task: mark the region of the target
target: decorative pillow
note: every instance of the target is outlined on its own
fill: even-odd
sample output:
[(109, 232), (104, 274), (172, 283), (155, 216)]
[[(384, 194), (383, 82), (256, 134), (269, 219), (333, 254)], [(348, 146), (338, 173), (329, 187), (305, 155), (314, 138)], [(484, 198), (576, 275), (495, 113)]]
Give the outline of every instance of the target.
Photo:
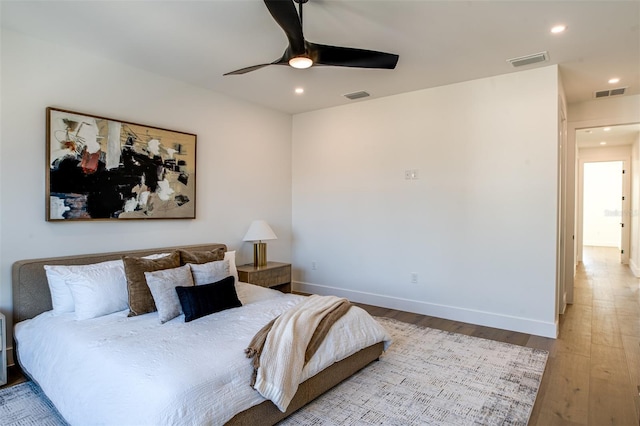
[(203, 285), (219, 281), (224, 278), (230, 276), (230, 264), (229, 260), (222, 260), (200, 264), (188, 264), (194, 281), (195, 285)]
[(215, 283), (189, 287), (177, 287), (175, 288), (185, 315), (185, 322), (189, 322), (196, 319), (213, 313), (232, 308), (242, 306), (235, 289), (235, 277), (229, 276)]
[(190, 267), (186, 265), (177, 268), (160, 270), (152, 272), (144, 272), (146, 282), (150, 290), (157, 308), (160, 322), (164, 323), (178, 316), (183, 313), (178, 296), (175, 290), (176, 286), (193, 286), (194, 284)]
[(72, 295), (75, 307), (75, 316), (77, 320), (84, 320), (99, 317), (124, 310), (128, 307), (127, 286), (123, 263), (118, 260), (99, 267), (73, 271), (64, 279)]
[(113, 260), (94, 264), (82, 265), (44, 265), (46, 275), (51, 295), (53, 308), (53, 313), (56, 315), (70, 312), (74, 312), (75, 308), (73, 296), (66, 280), (72, 273), (82, 274), (86, 272), (91, 273), (97, 269), (104, 268), (109, 268), (116, 264), (122, 265), (121, 260)]
[(124, 267), (126, 275), (128, 294), (129, 307), (130, 309), (129, 316), (135, 316), (156, 311), (157, 309), (154, 302), (153, 297), (148, 286), (147, 286), (144, 273), (165, 269), (175, 268), (180, 266), (180, 253), (176, 251), (164, 257), (156, 259), (149, 259), (127, 256), (123, 256)]
[(224, 248), (221, 248), (210, 251), (189, 251), (181, 249), (179, 250), (181, 261), (181, 265), (186, 265), (187, 263), (196, 264), (200, 264), (224, 259)]
[(224, 256), (224, 260), (229, 260), (229, 262), (230, 274), (235, 277), (235, 282), (239, 281), (237, 269), (236, 264), (236, 251), (227, 251)]

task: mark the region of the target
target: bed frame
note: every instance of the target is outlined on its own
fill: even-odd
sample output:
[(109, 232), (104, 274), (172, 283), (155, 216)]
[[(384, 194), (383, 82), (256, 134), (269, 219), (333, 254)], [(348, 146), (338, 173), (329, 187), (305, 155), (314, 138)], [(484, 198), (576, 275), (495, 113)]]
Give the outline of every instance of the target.
[[(170, 247), (94, 254), (23, 260), (15, 262), (12, 267), (13, 311), (13, 324), (32, 318), (41, 313), (52, 309), (51, 297), (43, 265), (82, 265), (120, 259), (123, 255), (142, 256), (157, 253), (170, 252), (177, 249), (196, 251), (214, 250), (223, 247), (226, 251), (226, 245), (213, 243), (207, 244)], [(364, 349), (334, 364), (302, 383), (285, 413), (281, 413), (271, 401), (266, 401), (237, 414), (226, 424), (231, 425), (272, 425), (288, 416), (309, 402), (360, 370), (379, 357), (383, 350), (383, 343), (381, 342)], [(13, 342), (16, 354), (15, 358), (19, 363), (19, 347)]]

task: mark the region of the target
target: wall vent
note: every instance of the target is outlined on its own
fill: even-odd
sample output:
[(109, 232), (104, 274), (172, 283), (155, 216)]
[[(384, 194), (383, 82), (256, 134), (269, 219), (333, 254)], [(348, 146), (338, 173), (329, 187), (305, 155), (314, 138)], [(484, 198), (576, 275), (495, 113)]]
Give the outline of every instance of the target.
[(599, 98), (609, 97), (612, 96), (623, 95), (628, 87), (621, 87), (623, 88), (619, 88), (603, 90), (594, 92), (594, 98), (598, 99)]
[(544, 62), (549, 60), (549, 55), (547, 51), (534, 54), (515, 58), (513, 58), (506, 60), (514, 67), (519, 67), (537, 63)]
[(357, 91), (359, 92), (354, 92), (342, 95), (345, 97), (351, 100), (353, 100), (370, 96), (370, 95), (368, 92), (364, 91)]

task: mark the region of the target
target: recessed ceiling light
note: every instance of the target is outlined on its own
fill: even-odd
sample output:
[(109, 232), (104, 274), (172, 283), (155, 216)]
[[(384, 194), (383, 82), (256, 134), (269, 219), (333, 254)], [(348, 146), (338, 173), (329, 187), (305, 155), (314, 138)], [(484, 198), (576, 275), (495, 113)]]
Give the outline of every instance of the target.
[(608, 80), (608, 83), (611, 84), (615, 84), (619, 82), (620, 80), (620, 78), (612, 78)]
[(299, 87), (295, 89), (295, 93), (297, 94), (301, 94), (304, 93), (304, 89), (300, 87)]
[(606, 141), (602, 141), (601, 143), (600, 141), (600, 145), (605, 145), (608, 143)]
[(551, 28), (551, 33), (556, 34), (558, 34), (563, 32), (568, 28), (564, 25), (557, 25)]
[(611, 127), (607, 127), (603, 128), (604, 131), (607, 132), (611, 130)]

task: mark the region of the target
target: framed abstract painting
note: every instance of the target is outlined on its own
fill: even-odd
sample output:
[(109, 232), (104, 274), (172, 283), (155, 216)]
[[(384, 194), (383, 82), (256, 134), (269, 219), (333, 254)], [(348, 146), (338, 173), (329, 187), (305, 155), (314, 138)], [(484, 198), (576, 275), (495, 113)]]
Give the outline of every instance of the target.
[(196, 149), (197, 135), (169, 130), (49, 107), (47, 111), (47, 130), (46, 221), (157, 219), (195, 219), (196, 171)]

